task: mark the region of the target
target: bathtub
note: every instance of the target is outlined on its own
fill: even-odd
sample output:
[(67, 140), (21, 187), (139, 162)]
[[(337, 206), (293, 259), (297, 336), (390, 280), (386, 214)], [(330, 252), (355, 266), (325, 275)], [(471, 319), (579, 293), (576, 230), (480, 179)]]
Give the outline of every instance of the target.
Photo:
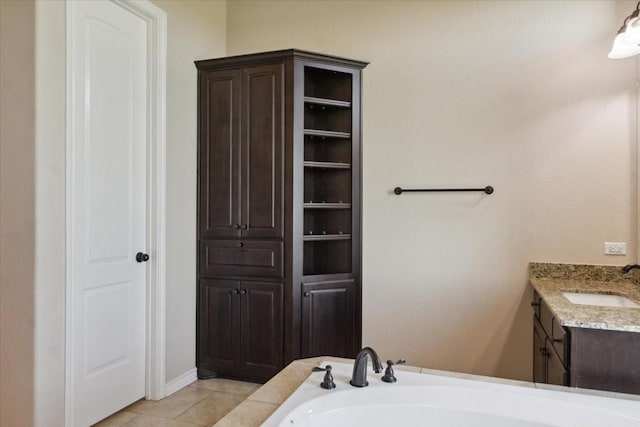
[(474, 379), (462, 378), (455, 375), (428, 374), (396, 370), (397, 382), (392, 384), (381, 382), (381, 374), (374, 374), (370, 368), (368, 374), (369, 386), (365, 388), (355, 388), (348, 384), (352, 370), (352, 364), (330, 362), (337, 387), (333, 390), (325, 390), (319, 387), (324, 373), (312, 373), (301, 385), (262, 425), (266, 427), (302, 427), (407, 426), (532, 427), (536, 426), (611, 427), (640, 427), (640, 401), (637, 397), (595, 392), (582, 393), (575, 389), (564, 391), (536, 388), (535, 384), (468, 376)]

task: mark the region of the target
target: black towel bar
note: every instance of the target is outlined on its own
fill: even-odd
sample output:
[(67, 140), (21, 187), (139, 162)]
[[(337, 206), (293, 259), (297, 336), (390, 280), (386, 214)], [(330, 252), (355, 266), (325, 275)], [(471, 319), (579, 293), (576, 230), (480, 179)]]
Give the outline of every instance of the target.
[(483, 192), (487, 194), (491, 194), (494, 192), (494, 188), (491, 186), (487, 186), (483, 188), (468, 188), (446, 189), (404, 189), (400, 187), (395, 187), (394, 192), (397, 196), (405, 192), (479, 192)]

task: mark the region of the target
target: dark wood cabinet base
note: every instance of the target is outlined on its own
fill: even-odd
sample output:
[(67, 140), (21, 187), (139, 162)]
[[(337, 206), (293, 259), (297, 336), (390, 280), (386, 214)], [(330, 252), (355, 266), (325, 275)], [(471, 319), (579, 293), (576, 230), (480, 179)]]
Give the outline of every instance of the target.
[(571, 336), (571, 351), (573, 355), (570, 373), (570, 385), (576, 387), (598, 389), (625, 393), (640, 394), (640, 333), (580, 328), (569, 328)]
[(640, 394), (640, 333), (575, 327), (562, 327), (538, 294), (534, 292), (533, 348), (533, 381), (536, 382), (633, 394)]

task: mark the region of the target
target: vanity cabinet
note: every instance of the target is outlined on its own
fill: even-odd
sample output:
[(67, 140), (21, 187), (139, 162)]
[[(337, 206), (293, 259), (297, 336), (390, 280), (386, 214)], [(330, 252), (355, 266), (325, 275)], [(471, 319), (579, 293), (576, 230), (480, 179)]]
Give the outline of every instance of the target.
[(531, 305), (534, 307), (533, 332), (534, 339), (533, 344), (533, 382), (570, 386), (569, 377), (569, 344), (567, 332), (553, 316), (551, 312), (540, 296), (534, 291), (534, 299)]
[(571, 344), (572, 362), (570, 385), (583, 388), (590, 388), (636, 394), (640, 394), (640, 333), (636, 332), (617, 331), (583, 328), (570, 328), (571, 336)]
[(198, 162), (197, 365), (199, 378), (223, 376), (260, 382), (268, 379), (289, 362), (298, 358), (325, 355), (354, 358), (361, 345), (361, 75), (365, 62), (295, 50), (270, 52), (198, 61)]
[(535, 290), (532, 305), (534, 309), (533, 330), (533, 381), (535, 382), (637, 394), (640, 394), (640, 333), (577, 327), (565, 327), (555, 318), (545, 302)]

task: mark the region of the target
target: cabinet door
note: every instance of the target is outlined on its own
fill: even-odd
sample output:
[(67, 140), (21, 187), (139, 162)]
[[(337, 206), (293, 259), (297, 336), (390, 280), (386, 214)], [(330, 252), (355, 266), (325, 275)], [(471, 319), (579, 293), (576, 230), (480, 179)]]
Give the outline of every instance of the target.
[(349, 280), (302, 283), (302, 358), (324, 355), (343, 357), (353, 357), (358, 350), (353, 347), (357, 340), (355, 326), (355, 280)]
[(568, 377), (567, 372), (562, 363), (559, 357), (554, 349), (553, 344), (549, 338), (546, 339), (547, 357), (547, 383), (557, 385), (568, 385)]
[(241, 297), (241, 364), (240, 368), (243, 375), (264, 379), (270, 378), (282, 369), (283, 365), (283, 287), (282, 283), (258, 282), (248, 282), (242, 282)]
[(200, 283), (198, 307), (198, 369), (199, 377), (209, 377), (231, 372), (236, 368), (239, 355), (240, 345), (239, 333), (240, 327), (240, 283), (236, 281), (220, 280), (209, 280), (201, 279)]
[(284, 63), (257, 66), (243, 69), (242, 73), (243, 79), (242, 93), (243, 101), (243, 117), (241, 161), (242, 174), (241, 225), (243, 237), (276, 238), (283, 238), (283, 196), (284, 112)]
[(533, 324), (534, 322), (533, 333), (533, 382), (540, 383), (547, 383), (546, 364), (546, 348), (545, 343), (546, 337), (537, 319), (534, 314)]
[(222, 71), (208, 71), (201, 74), (199, 81), (199, 201), (199, 237), (204, 239), (219, 237), (239, 237), (241, 232), (240, 227), (240, 125), (241, 113), (240, 104), (241, 70), (224, 70)]

